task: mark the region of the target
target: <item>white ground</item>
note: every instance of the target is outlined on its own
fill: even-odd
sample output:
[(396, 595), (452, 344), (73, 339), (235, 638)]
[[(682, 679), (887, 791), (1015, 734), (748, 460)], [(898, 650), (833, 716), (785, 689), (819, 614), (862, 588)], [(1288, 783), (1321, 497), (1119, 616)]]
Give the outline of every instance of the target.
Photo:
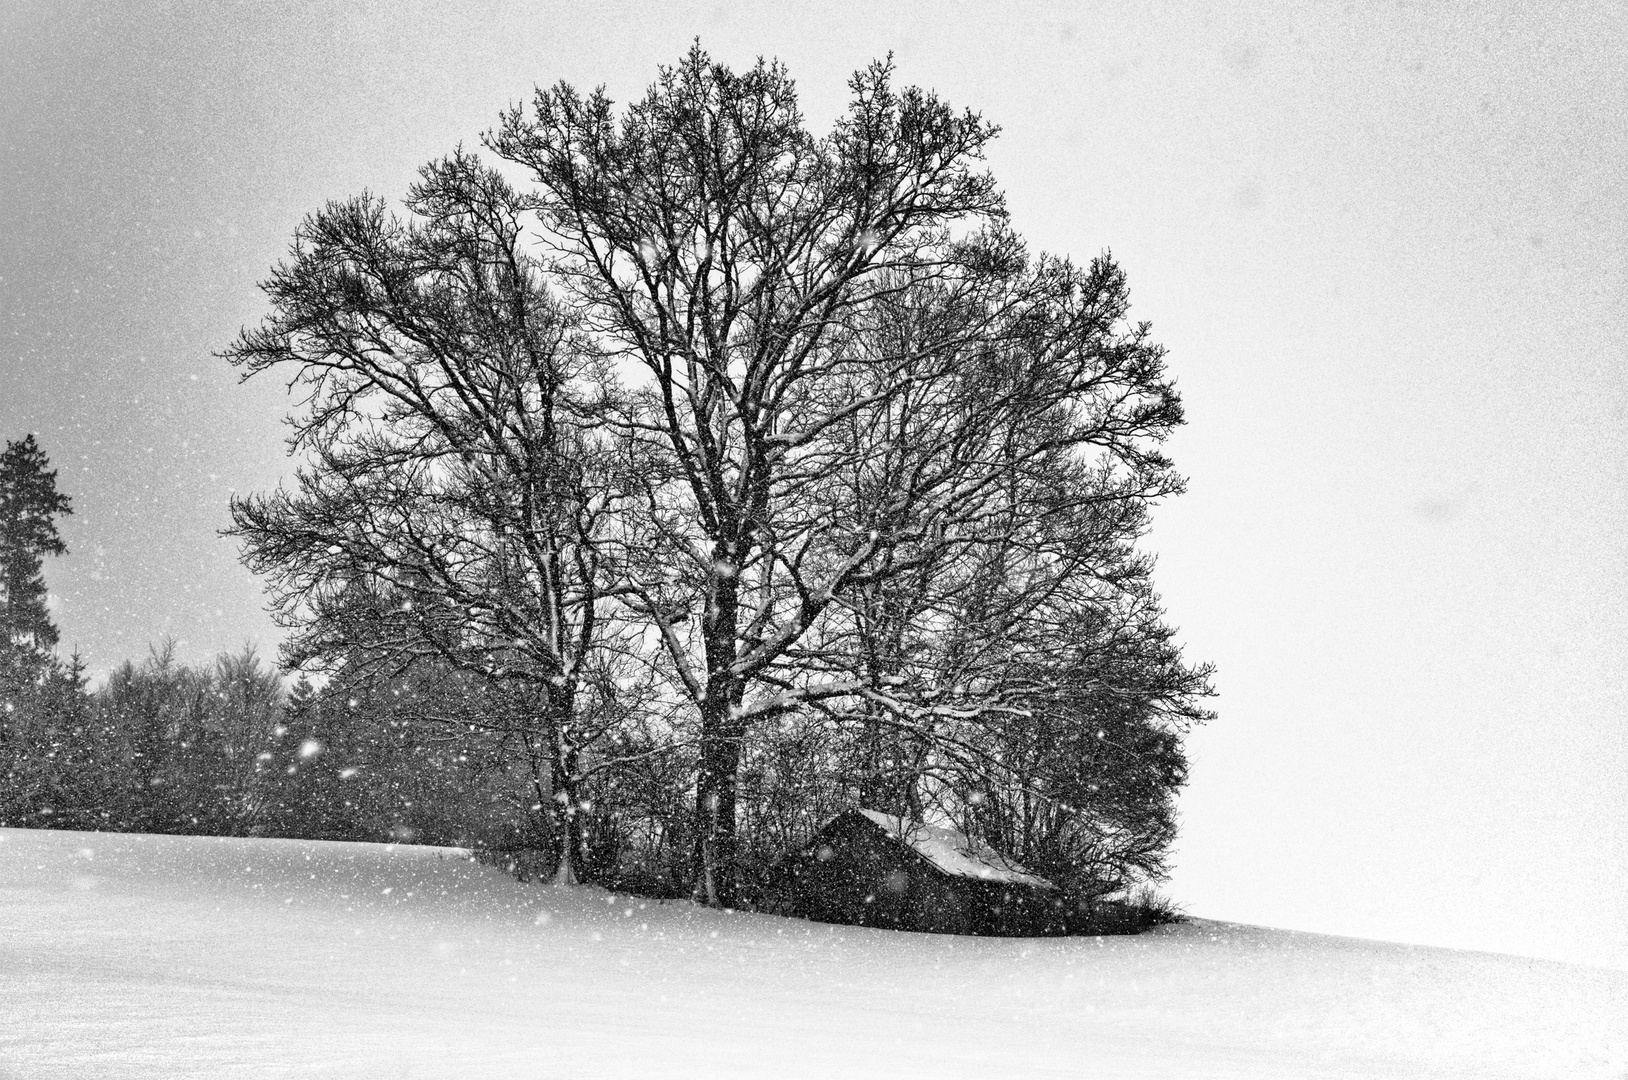
[(1200, 922), (1133, 939), (991, 940), (859, 930), (629, 899), (593, 889), (523, 885), (454, 851), (419, 847), (0, 830), (0, 1076), (12, 1080), (95, 1077), (981, 1077), (1628, 1077), (1628, 971)]

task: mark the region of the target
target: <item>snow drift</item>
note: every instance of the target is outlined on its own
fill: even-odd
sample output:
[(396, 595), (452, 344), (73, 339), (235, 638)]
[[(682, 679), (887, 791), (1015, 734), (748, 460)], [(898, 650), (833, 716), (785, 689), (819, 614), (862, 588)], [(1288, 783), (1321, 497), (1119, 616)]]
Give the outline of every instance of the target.
[(1212, 1077), (1622, 1077), (1628, 1074), (1628, 972), (1199, 921), (1136, 938), (984, 939), (878, 931), (718, 912), (577, 888), (524, 885), (456, 850), (405, 846), (0, 830), (0, 1076), (15, 1080), (79, 1077), (981, 1077), (1061, 1076)]

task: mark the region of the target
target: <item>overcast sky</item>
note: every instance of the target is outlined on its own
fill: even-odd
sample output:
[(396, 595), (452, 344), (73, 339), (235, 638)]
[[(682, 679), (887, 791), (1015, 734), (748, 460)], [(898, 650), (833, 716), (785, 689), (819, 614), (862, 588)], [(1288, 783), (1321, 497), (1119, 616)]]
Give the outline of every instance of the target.
[(1170, 893), (1198, 916), (1628, 965), (1628, 215), (1628, 8), (1620, 4), (1181, 5), (1003, 4), (474, 4), (451, 13), (415, 6), (11, 3), (0, 11), (0, 436), (37, 432), (76, 508), (62, 530), (72, 552), (47, 567), (58, 624), (98, 674), (170, 634), (188, 660), (277, 638), (258, 587), (220, 537), (229, 492), (267, 489), (288, 471), (279, 423), (289, 401), (274, 383), (242, 385), (214, 354), (264, 311), (256, 288), (306, 212), (365, 189), (399, 199), (418, 164), (478, 138), (503, 106), (561, 78), (628, 100), (699, 36), (714, 56), (740, 68), (762, 53), (789, 64), (811, 125), (823, 131), (842, 108), (847, 74), (891, 50), (902, 82), (925, 85), (1003, 127), (990, 162), (1031, 245), (1085, 259), (1108, 248), (1128, 271), (1135, 311), (1168, 348), (1190, 421), (1169, 448), (1191, 490), (1160, 510), (1148, 546), (1160, 555), (1157, 580), (1191, 660), (1216, 662), (1219, 719), (1189, 740), (1194, 769)]

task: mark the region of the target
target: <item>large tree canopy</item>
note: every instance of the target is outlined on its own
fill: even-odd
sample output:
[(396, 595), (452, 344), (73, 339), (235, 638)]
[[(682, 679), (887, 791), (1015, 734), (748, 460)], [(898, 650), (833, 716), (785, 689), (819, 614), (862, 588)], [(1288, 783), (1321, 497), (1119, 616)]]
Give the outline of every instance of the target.
[[(308, 456), (292, 490), (233, 500), (234, 532), (245, 540), (248, 565), (271, 579), (279, 621), (294, 630), (284, 660), (393, 676), (421, 661), (531, 686), (538, 715), (516, 719), (528, 746), (546, 746), (567, 824), (575, 817), (579, 744), (588, 736), (579, 702), (607, 628), (599, 616), (604, 587), (599, 552), (616, 495), (593, 387), (601, 383), (593, 357), (572, 346), (573, 318), (551, 295), (523, 237), (522, 202), (500, 176), (460, 152), (426, 167), (407, 201), (408, 221), (396, 219), (373, 197), (331, 205), (301, 225), (292, 255), (265, 286), (275, 313), (225, 354), (248, 373), (281, 370), (309, 396), (291, 445)], [(561, 830), (560, 881), (574, 881), (575, 829)]]
[[(894, 90), (890, 64), (878, 63), (852, 78), (849, 111), (824, 139), (806, 132), (786, 71), (764, 61), (739, 76), (695, 49), (619, 117), (602, 91), (585, 97), (566, 85), (538, 92), (531, 111), (512, 110), (490, 142), (496, 152), (527, 169), (549, 263), (595, 347), (641, 371), (621, 419), (643, 467), (647, 567), (631, 559), (633, 584), (655, 613), (673, 610), (662, 592), (678, 589), (700, 609), (695, 625), (658, 617), (670, 664), (701, 717), (697, 836), (698, 892), (717, 903), (733, 898), (735, 783), (741, 742), (755, 718), (800, 705), (863, 697), (913, 721), (942, 684), (903, 699), (904, 674), (854, 662), (856, 638), (841, 632), (864, 601), (906, 579), (946, 576), (990, 545), (1012, 547), (1036, 489), (1059, 482), (1080, 514), (1118, 521), (1118, 538), (1139, 530), (1141, 506), (1181, 485), (1155, 446), (1181, 418), (1179, 401), (1144, 327), (1126, 325), (1124, 276), (1105, 258), (1082, 270), (1063, 260), (1031, 257), (1006, 225), (1003, 202), (981, 159), (993, 128), (917, 89)], [(1030, 563), (1078, 560), (1102, 570), (1101, 543), (1088, 551), (1029, 551)], [(1055, 549), (1083, 539), (1085, 532), (1051, 528)]]
[[(1138, 544), (1153, 503), (1183, 486), (1159, 447), (1183, 413), (1148, 326), (1129, 322), (1125, 276), (1106, 255), (1083, 266), (1026, 249), (982, 160), (993, 127), (917, 88), (896, 89), (890, 62), (855, 74), (847, 112), (824, 137), (806, 130), (790, 76), (773, 62), (736, 74), (695, 47), (626, 110), (561, 83), (506, 113), (486, 141), (512, 182), (463, 153), (427, 168), (400, 222), (372, 198), (332, 205), (302, 226), (293, 255), (266, 286), (274, 313), (227, 354), (250, 373), (278, 369), (311, 392), (292, 444), (307, 460), (294, 489), (235, 503), (237, 529), (295, 635), (288, 659), (390, 665), (431, 658), (491, 678), (527, 679), (551, 703), (544, 730), (560, 749), (554, 776), (576, 806), (583, 732), (635, 752), (625, 760), (691, 762), (692, 820), (661, 827), (689, 838), (695, 896), (722, 905), (739, 898), (739, 782), (745, 758), (791, 730), (821, 776), (846, 769), (848, 794), (910, 813), (940, 812), (1010, 834), (1013, 807), (1032, 805), (1020, 842), (1071, 850), (1126, 829), (1168, 843), (1168, 792), (1181, 782), (1180, 730), (1202, 717), (1207, 671), (1186, 667), (1169, 641)], [(1114, 769), (1140, 771), (1151, 812), (1108, 812), (1130, 787), (1098, 781)]]

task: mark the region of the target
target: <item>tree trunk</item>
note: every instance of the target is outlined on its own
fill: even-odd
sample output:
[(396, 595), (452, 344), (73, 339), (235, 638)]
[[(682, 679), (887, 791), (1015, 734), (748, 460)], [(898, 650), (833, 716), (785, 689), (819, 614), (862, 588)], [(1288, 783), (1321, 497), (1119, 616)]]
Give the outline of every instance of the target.
[(568, 690), (550, 691), (547, 720), (551, 749), (551, 798), (555, 820), (556, 868), (550, 883), (557, 885), (576, 885), (582, 881), (583, 863), (582, 801), (578, 772), (578, 751), (571, 733), (570, 722), (573, 717), (574, 691)]
[(704, 717), (696, 812), (695, 884), (693, 899), (713, 907), (734, 907), (738, 901), (737, 832), (736, 810), (740, 739), (730, 723), (727, 696), (723, 717)]
[(701, 706), (701, 751), (695, 815), (694, 880), (692, 899), (713, 907), (734, 907), (738, 901), (736, 794), (742, 732), (737, 715), (744, 688), (730, 672), (737, 656), (738, 586), (729, 550), (721, 544), (715, 551), (716, 563), (709, 577), (709, 595), (703, 630), (708, 677)]
[(891, 808), (896, 794), (886, 760), (885, 737), (880, 724), (874, 717), (875, 706), (867, 705), (863, 733), (860, 737), (862, 750), (858, 776), (855, 788), (860, 807), (886, 812)]

